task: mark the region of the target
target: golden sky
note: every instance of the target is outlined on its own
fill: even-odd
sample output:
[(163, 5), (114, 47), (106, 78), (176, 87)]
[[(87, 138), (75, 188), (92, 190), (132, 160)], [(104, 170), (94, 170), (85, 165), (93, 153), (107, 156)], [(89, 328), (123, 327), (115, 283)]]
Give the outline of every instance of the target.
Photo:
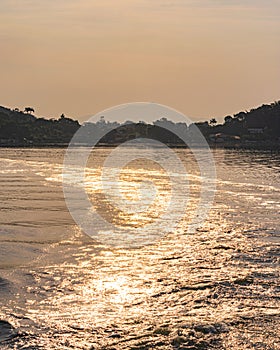
[(81, 120), (102, 110), (118, 104), (137, 101), (151, 101), (167, 105), (184, 113), (195, 121), (215, 117), (220, 120), (226, 115), (280, 99), (280, 0), (272, 0), (104, 0), (0, 0), (0, 90), (0, 105), (23, 108), (28, 105), (34, 107), (38, 115), (57, 118), (62, 113)]

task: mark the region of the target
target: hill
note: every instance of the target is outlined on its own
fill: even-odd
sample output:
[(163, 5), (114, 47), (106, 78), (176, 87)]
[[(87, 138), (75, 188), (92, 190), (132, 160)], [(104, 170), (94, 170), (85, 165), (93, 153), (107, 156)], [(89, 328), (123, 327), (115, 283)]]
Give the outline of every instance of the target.
[(276, 149), (280, 149), (280, 101), (269, 104), (264, 104), (261, 106), (244, 112), (244, 111), (238, 113), (231, 116), (229, 115), (224, 118), (224, 123), (218, 125), (214, 122), (210, 123), (206, 122), (198, 124), (199, 128), (210, 143), (218, 143), (230, 146), (234, 144), (238, 147), (245, 148)]
[(58, 120), (52, 119), (38, 118), (33, 115), (21, 111), (13, 110), (4, 107), (0, 107), (0, 146), (12, 146), (16, 147), (23, 146), (36, 146), (61, 145), (68, 144), (74, 134), (80, 126), (78, 122), (62, 115)]
[(280, 149), (280, 100), (270, 104), (266, 104), (248, 111), (226, 116), (223, 124), (217, 124), (214, 117), (210, 121), (198, 122), (187, 126), (185, 123), (174, 123), (164, 117), (150, 124), (127, 122), (120, 124), (116, 122), (109, 122), (103, 117), (95, 123), (86, 123), (81, 126), (78, 121), (61, 115), (59, 119), (52, 119), (38, 118), (30, 113), (34, 110), (28, 107), (26, 112), (0, 107), (0, 147), (30, 147), (67, 146), (76, 131), (82, 126), (85, 136), (83, 142), (90, 145), (93, 141), (93, 136), (104, 135), (98, 143), (104, 145), (116, 145), (131, 139), (139, 137), (146, 137), (158, 140), (171, 146), (184, 146), (182, 139), (188, 139), (191, 143), (194, 127), (198, 127), (211, 146), (218, 146), (234, 148)]

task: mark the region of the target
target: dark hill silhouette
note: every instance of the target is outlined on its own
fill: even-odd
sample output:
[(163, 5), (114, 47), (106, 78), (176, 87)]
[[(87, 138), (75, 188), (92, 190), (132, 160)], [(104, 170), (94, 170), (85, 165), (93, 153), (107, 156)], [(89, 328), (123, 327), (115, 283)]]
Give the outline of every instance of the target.
[(278, 139), (280, 136), (280, 102), (278, 101), (268, 105), (265, 104), (257, 108), (252, 109), (248, 112), (240, 112), (234, 115), (230, 120), (225, 118), (225, 122), (222, 127), (222, 131), (226, 131), (232, 134), (235, 130), (240, 136), (250, 133), (250, 130), (255, 129), (259, 129), (259, 132), (263, 132), (269, 140)]
[[(225, 116), (223, 124), (217, 124), (216, 118), (211, 118), (210, 121), (198, 122), (188, 126), (184, 123), (174, 123), (164, 118), (156, 121), (152, 124), (148, 124), (144, 122), (133, 123), (128, 121), (122, 124), (114, 122), (106, 122), (104, 115), (97, 123), (86, 123), (81, 126), (78, 121), (71, 119), (62, 114), (59, 119), (52, 119), (38, 118), (31, 114), (34, 110), (32, 107), (25, 108), (25, 112), (20, 111), (16, 108), (13, 110), (4, 107), (0, 107), (0, 146), (10, 147), (53, 146), (66, 146), (69, 142), (75, 133), (80, 127), (84, 128), (84, 139), (82, 143), (87, 144), (92, 144), (92, 135), (105, 135), (99, 142), (99, 144), (106, 145), (115, 145), (139, 137), (145, 137), (157, 140), (172, 146), (183, 146), (182, 138), (187, 138), (191, 143), (194, 130), (194, 126), (197, 126), (208, 141), (210, 145), (229, 147), (271, 149), (280, 149), (280, 101), (269, 104), (265, 104), (257, 108), (251, 109), (250, 111), (240, 112), (231, 116)], [(166, 130), (166, 127), (174, 132)]]
[(21, 111), (8, 109), (4, 107), (0, 107), (0, 146), (32, 146), (36, 145), (41, 146), (54, 145), (61, 145), (68, 144), (74, 134), (80, 126), (79, 122), (68, 118), (64, 117), (57, 120), (53, 119), (37, 118), (34, 115), (30, 114), (30, 109), (25, 113)]
[(240, 112), (231, 116), (226, 116), (224, 119), (224, 123), (215, 126), (205, 125), (199, 127), (207, 139), (212, 143), (220, 142), (220, 143), (230, 147), (233, 143), (238, 147), (244, 148), (275, 149), (280, 149), (280, 101), (269, 104), (264, 104), (259, 107), (251, 109), (250, 111)]

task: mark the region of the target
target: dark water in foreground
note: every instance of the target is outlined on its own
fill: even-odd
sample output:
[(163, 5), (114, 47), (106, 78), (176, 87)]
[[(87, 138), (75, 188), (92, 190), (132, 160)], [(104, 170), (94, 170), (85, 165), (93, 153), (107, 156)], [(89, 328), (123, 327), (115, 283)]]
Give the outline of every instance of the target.
[[(180, 224), (177, 230), (153, 244), (137, 249), (108, 248), (84, 235), (74, 223), (65, 207), (61, 184), (61, 167), (64, 150), (32, 150), (0, 149), (0, 178), (1, 182), (0, 223), (0, 349), (207, 349), (280, 349), (280, 283), (279, 273), (280, 251), (279, 224), (280, 202), (280, 156), (263, 153), (240, 153), (220, 150), (214, 151), (217, 170), (217, 193), (211, 212), (204, 226), (189, 234), (187, 230), (187, 217)], [(123, 185), (124, 193), (130, 193), (127, 187), (128, 182), (131, 186), (143, 176), (143, 169), (150, 180), (155, 179), (161, 188), (157, 209), (162, 207), (168, 187), (164, 174), (158, 169), (148, 169), (143, 165), (127, 170)], [(179, 150), (178, 154), (185, 161), (190, 177), (190, 191), (189, 216), (193, 211), (198, 197), (200, 180), (197, 168), (188, 150)], [(94, 198), (99, 198), (100, 185), (97, 179), (100, 167), (110, 150), (98, 149), (88, 171), (89, 191)], [(133, 225), (138, 225), (143, 218), (135, 218)]]

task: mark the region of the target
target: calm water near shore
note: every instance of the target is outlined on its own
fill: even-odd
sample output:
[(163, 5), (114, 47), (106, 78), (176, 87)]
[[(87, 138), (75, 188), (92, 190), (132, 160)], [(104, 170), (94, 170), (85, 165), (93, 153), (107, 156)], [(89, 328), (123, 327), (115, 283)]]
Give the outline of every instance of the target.
[[(0, 349), (209, 349), (280, 349), (280, 278), (279, 274), (280, 252), (280, 155), (262, 152), (240, 152), (220, 149), (213, 151), (217, 173), (217, 192), (210, 214), (204, 225), (191, 234), (187, 230), (188, 220), (193, 214), (199, 198), (200, 182), (199, 170), (189, 150), (178, 148), (177, 153), (185, 164), (189, 175), (189, 203), (187, 215), (180, 223), (178, 229), (154, 243), (137, 249), (123, 249), (104, 246), (83, 234), (74, 222), (65, 205), (62, 188), (62, 165), (65, 149), (7, 149), (1, 148), (0, 153), (0, 178), (1, 182), (0, 225)], [(169, 190), (168, 180), (162, 170), (154, 165), (142, 163), (132, 165), (122, 182), (124, 195), (131, 195), (145, 174), (146, 179), (157, 183), (159, 194), (156, 209), (160, 211)], [(107, 148), (97, 148), (87, 167), (88, 191), (94, 205), (99, 205), (101, 188), (98, 178), (102, 164), (111, 151)], [(148, 217), (139, 217), (132, 222), (135, 226), (157, 214), (151, 211)], [(103, 205), (105, 216), (111, 215), (107, 207)], [(133, 225), (124, 215), (121, 220)]]

